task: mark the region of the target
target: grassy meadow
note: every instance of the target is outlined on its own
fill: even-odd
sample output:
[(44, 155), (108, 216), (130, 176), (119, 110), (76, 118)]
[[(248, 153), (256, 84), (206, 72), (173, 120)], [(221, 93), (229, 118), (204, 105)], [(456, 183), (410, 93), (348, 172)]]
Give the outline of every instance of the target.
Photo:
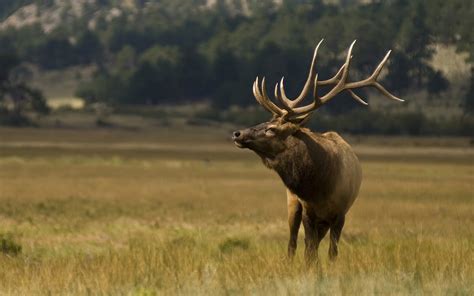
[(287, 230), (285, 189), (276, 174), (266, 169), (252, 152), (235, 148), (230, 141), (227, 129), (190, 128), (182, 127), (171, 130), (162, 127), (144, 131), (108, 129), (0, 129), (0, 295), (72, 294), (111, 295), (221, 295), (250, 294), (283, 295), (393, 295), (417, 294), (438, 295), (474, 295), (474, 151), (466, 140), (351, 139), (363, 165), (364, 177), (361, 192), (346, 221), (337, 262), (329, 262), (327, 256), (327, 237), (320, 246), (320, 267), (307, 270), (303, 261), (303, 234), (301, 229), (296, 259), (292, 263), (286, 260)]

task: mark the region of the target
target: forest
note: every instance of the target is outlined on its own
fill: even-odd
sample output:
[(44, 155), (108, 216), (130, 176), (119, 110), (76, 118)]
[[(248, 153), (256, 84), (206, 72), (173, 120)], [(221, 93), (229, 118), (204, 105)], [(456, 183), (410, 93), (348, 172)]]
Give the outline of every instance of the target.
[[(68, 20), (47, 33), (38, 23), (18, 28), (9, 27), (0, 31), (0, 64), (34, 64), (44, 71), (65, 69), (81, 65), (94, 66), (93, 76), (79, 85), (74, 92), (88, 103), (101, 102), (111, 105), (134, 105), (187, 104), (206, 101), (211, 104), (212, 110), (200, 115), (206, 119), (234, 121), (229, 112), (218, 112), (233, 106), (247, 107), (255, 105), (250, 86), (257, 75), (266, 76), (268, 81), (277, 82), (284, 75), (289, 94), (297, 92), (305, 78), (311, 53), (318, 40), (324, 40), (317, 67), (322, 79), (332, 76), (342, 64), (345, 53), (352, 40), (357, 39), (350, 75), (354, 79), (369, 75), (388, 49), (394, 49), (381, 82), (400, 97), (411, 97), (413, 93), (422, 91), (428, 104), (439, 104), (440, 99), (454, 102), (462, 108), (462, 115), (441, 119), (434, 119), (422, 109), (392, 112), (371, 109), (361, 112), (360, 107), (346, 96), (329, 104), (326, 111), (331, 117), (320, 116), (311, 124), (323, 127), (342, 121), (341, 128), (354, 133), (368, 133), (443, 134), (468, 135), (473, 128), (474, 96), (473, 75), (463, 77), (464, 82), (450, 81), (431, 62), (436, 45), (453, 46), (458, 52), (467, 53), (466, 63), (472, 64), (474, 59), (473, 6), (471, 1), (459, 0), (406, 1), (400, 0), (363, 2), (355, 1), (328, 2), (320, 0), (286, 0), (276, 4), (273, 0), (248, 1), (244, 7), (241, 1), (218, 1), (211, 7), (201, 0), (181, 0), (135, 1), (136, 9), (124, 10), (114, 18), (99, 14), (91, 26), (91, 16), (103, 7), (110, 7), (115, 1), (102, 0), (86, 6), (81, 17), (68, 16)], [(0, 96), (5, 115), (13, 83), (10, 73), (16, 67), (1, 67)], [(18, 7), (31, 1), (10, 1), (0, 10), (4, 19)], [(44, 7), (54, 5), (54, 1), (34, 1)], [(451, 98), (450, 88), (460, 88), (455, 98)], [(356, 126), (344, 124), (354, 118), (360, 120)], [(373, 92), (364, 90), (361, 95), (370, 99)], [(397, 126), (391, 126), (390, 122), (397, 122)]]

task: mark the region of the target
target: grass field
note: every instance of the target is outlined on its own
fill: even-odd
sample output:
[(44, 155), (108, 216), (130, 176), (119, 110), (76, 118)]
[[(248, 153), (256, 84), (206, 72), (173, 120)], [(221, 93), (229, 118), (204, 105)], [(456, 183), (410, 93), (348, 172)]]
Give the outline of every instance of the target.
[(285, 190), (276, 174), (264, 168), (259, 159), (250, 152), (235, 149), (224, 130), (210, 131), (204, 128), (169, 130), (159, 128), (153, 131), (34, 129), (0, 129), (0, 295), (58, 294), (127, 295), (195, 295), (226, 294), (311, 295), (393, 295), (416, 294), (439, 295), (474, 295), (474, 149), (462, 144), (451, 145), (445, 139), (441, 148), (422, 141), (413, 146), (401, 141), (352, 141), (363, 165), (364, 177), (361, 192), (347, 219), (337, 262), (329, 263), (327, 256), (327, 238), (323, 242), (319, 252), (321, 260), (318, 268), (306, 269), (303, 262), (303, 236), (301, 231), (296, 261), (286, 261), (287, 228)]

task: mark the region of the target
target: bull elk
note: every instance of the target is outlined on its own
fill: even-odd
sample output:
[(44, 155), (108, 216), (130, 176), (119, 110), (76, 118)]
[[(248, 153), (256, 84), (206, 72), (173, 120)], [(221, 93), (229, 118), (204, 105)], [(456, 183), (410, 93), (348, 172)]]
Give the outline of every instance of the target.
[[(329, 259), (335, 259), (338, 253), (338, 243), (345, 220), (345, 216), (357, 197), (362, 179), (362, 171), (357, 157), (348, 143), (337, 132), (315, 133), (303, 127), (311, 113), (332, 99), (341, 92), (346, 91), (359, 103), (367, 105), (354, 91), (354, 89), (370, 86), (374, 87), (387, 97), (397, 101), (404, 102), (390, 93), (376, 80), (389, 57), (390, 50), (385, 56), (375, 70), (368, 78), (355, 82), (348, 82), (348, 76), (352, 49), (356, 41), (351, 44), (344, 63), (335, 76), (327, 80), (318, 80), (318, 76), (315, 72), (315, 66), (318, 49), (323, 40), (315, 48), (307, 80), (300, 94), (295, 99), (289, 99), (285, 93), (283, 77), (275, 86), (274, 93), (281, 107), (272, 102), (268, 95), (264, 78), (259, 82), (258, 76), (253, 85), (253, 94), (260, 105), (273, 114), (271, 120), (243, 130), (235, 131), (232, 138), (237, 147), (251, 149), (260, 156), (265, 166), (277, 172), (287, 189), (288, 220), (290, 232), (288, 248), (288, 255), (291, 259), (296, 252), (298, 231), (302, 221), (305, 233), (305, 262), (310, 263), (318, 259), (318, 248), (321, 241), (330, 229)], [(318, 96), (318, 86), (332, 85), (334, 87), (322, 96)], [(312, 102), (304, 106), (297, 107), (308, 95), (312, 90)]]

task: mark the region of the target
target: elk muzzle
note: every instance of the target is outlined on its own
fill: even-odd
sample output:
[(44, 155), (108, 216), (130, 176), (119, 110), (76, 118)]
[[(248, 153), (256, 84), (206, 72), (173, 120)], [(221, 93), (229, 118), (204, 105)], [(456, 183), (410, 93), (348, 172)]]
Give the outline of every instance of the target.
[(232, 135), (232, 140), (233, 140), (235, 145), (239, 148), (246, 148), (245, 143), (245, 132), (241, 130), (237, 130), (239, 131), (234, 131)]

